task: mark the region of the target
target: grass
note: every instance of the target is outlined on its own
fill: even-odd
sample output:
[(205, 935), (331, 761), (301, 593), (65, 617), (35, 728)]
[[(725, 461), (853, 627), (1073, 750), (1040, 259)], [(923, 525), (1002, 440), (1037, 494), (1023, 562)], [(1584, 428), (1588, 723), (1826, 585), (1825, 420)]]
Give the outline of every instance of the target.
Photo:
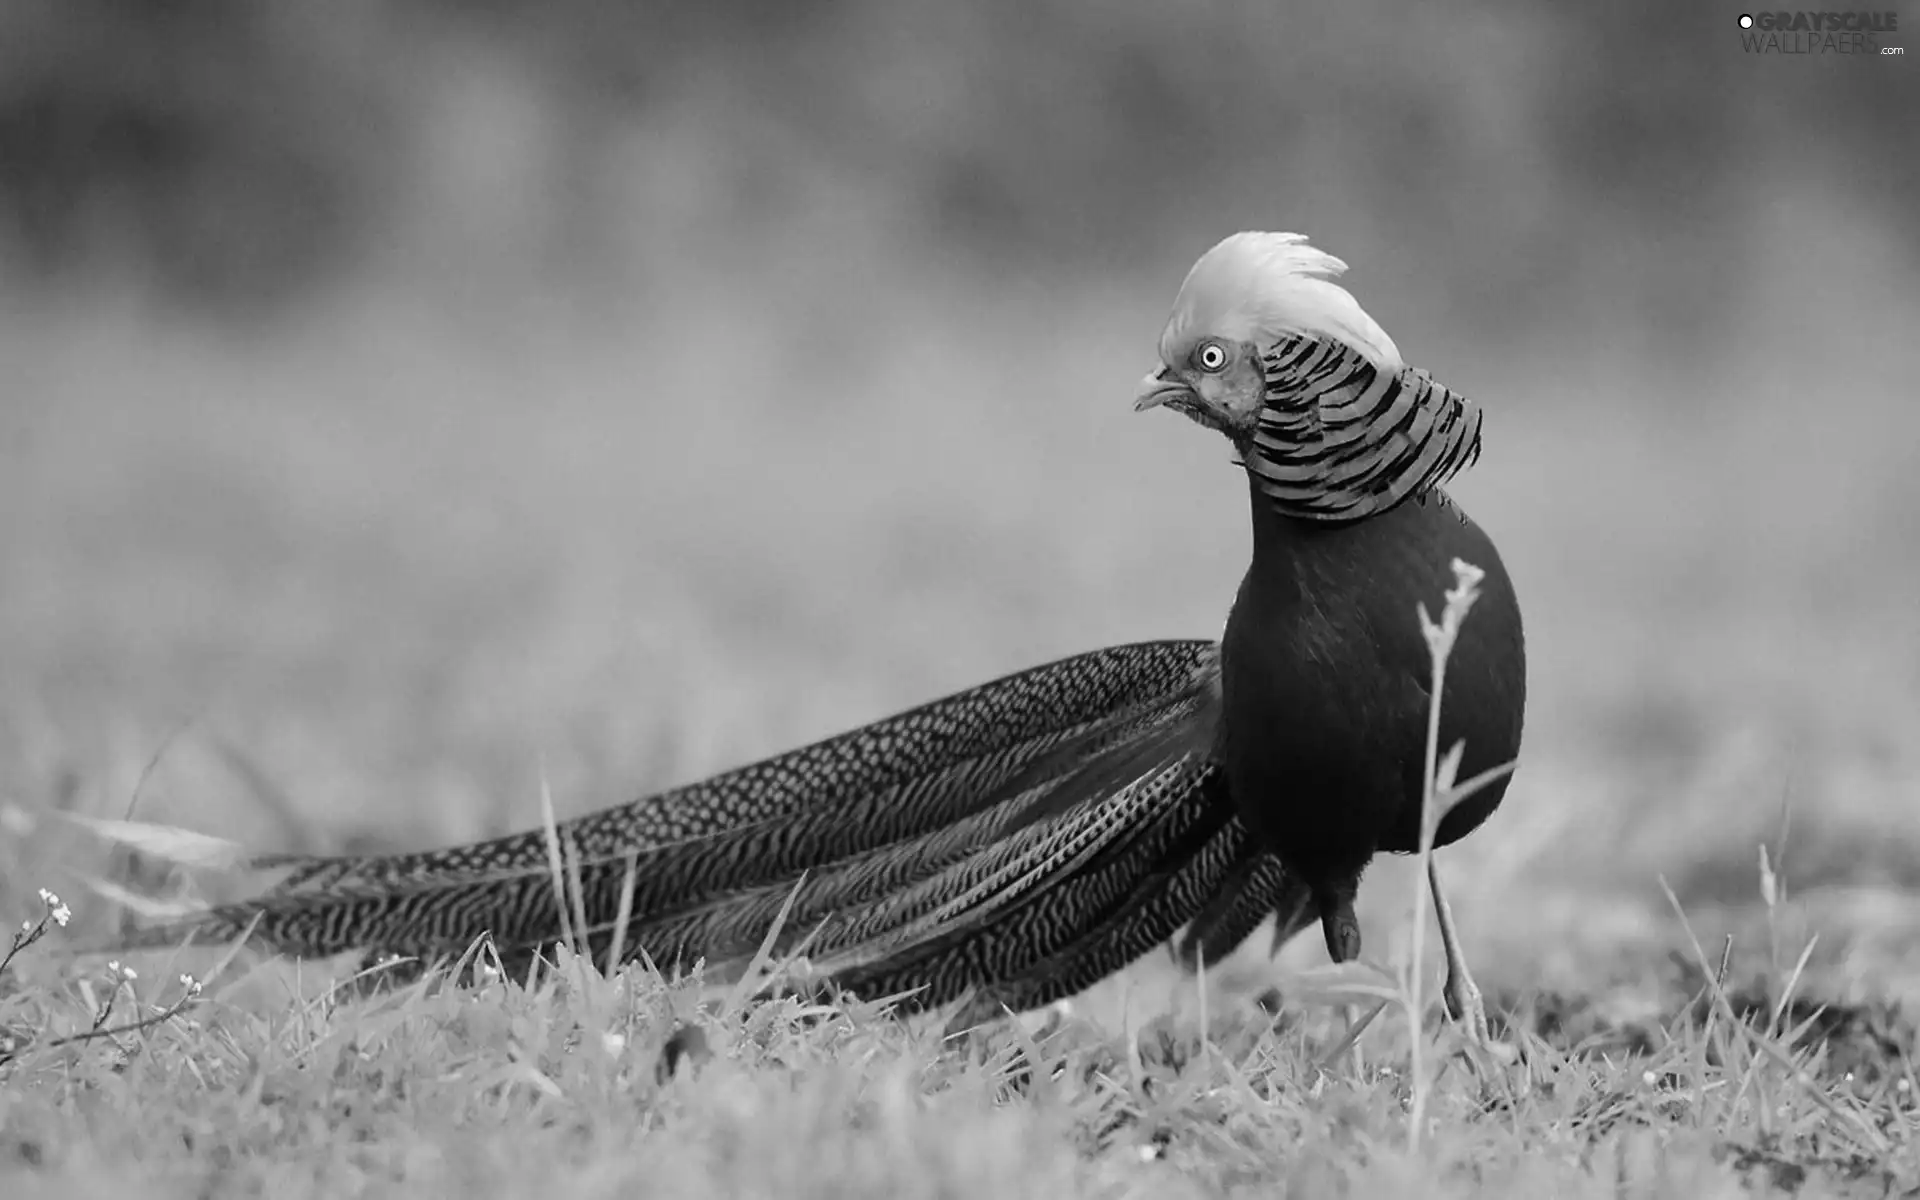
[[(184, 979), (152, 985), (117, 964), (0, 999), (0, 1025), (9, 1031), (2, 1158), (10, 1194), (325, 1194), (356, 1192), (515, 1194), (538, 1186), (578, 1194), (873, 1196), (1237, 1194), (1710, 1196), (1779, 1189), (1807, 1195), (1889, 1195), (1911, 1188), (1920, 1111), (1911, 1044), (1882, 1046), (1797, 1014), (1785, 979), (1776, 1005), (1756, 1019), (1714, 976), (1634, 1053), (1608, 1052), (1599, 1041), (1552, 1035), (1540, 1009), (1522, 1009), (1502, 1031), (1524, 1051), (1521, 1066), (1471, 1065), (1446, 1028), (1422, 1032), (1444, 1050), (1429, 1086), (1407, 1076), (1405, 1038), (1378, 1035), (1367, 1075), (1321, 1066), (1333, 1028), (1312, 1009), (1274, 1021), (1243, 1012), (1201, 1034), (1192, 1023), (1161, 1016), (1121, 1033), (1060, 1012), (1037, 1030), (1018, 1023), (943, 1044), (933, 1022), (904, 1022), (859, 1001), (821, 1003), (786, 994), (755, 1001), (634, 967), (610, 979), (564, 952), (558, 966), (521, 983), (485, 971), (478, 989), (440, 987), (435, 976), (365, 1000), (250, 972), (200, 990)], [(704, 1053), (662, 1058), (692, 1028)], [(1422, 1108), (1425, 1146), (1409, 1147), (1410, 1111)], [(109, 1024), (114, 1002), (138, 1023)]]
[[(1527, 746), (1509, 801), (1481, 833), (1440, 855), (1498, 1029), (1525, 1061), (1475, 1069), (1427, 1001), (1365, 1035), (1366, 1074), (1319, 1064), (1340, 1033), (1326, 1000), (1400, 979), (1329, 975), (1304, 943), (1269, 962), (1256, 945), (1196, 983), (1157, 958), (1058, 1012), (957, 1045), (859, 1004), (731, 1002), (710, 986), (566, 963), (538, 980), (347, 998), (324, 965), (131, 958), (137, 978), (65, 961), (54, 925), (0, 977), (0, 1024), (16, 1043), (0, 1073), (0, 1194), (474, 1193), (1182, 1195), (1895, 1195), (1917, 1186), (1912, 1010), (1920, 998), (1910, 605), (1920, 574), (1911, 534), (1910, 309), (1823, 301), (1811, 332), (1803, 280), (1891, 278), (1870, 245), (1791, 241), (1738, 324), (1758, 345), (1872, 345), (1874, 354), (1757, 356), (1711, 347), (1688, 363), (1508, 359), (1395, 328), (1408, 354), (1489, 405), (1489, 451), (1457, 493), (1499, 539), (1526, 606), (1534, 674)], [(372, 286), (247, 337), (104, 301), (12, 302), (0, 351), (25, 383), (0, 418), (0, 915), (40, 922), (42, 886), (67, 896), (79, 932), (113, 919), (74, 880), (110, 866), (53, 811), (165, 821), (276, 849), (349, 850), (437, 844), (540, 823), (543, 789), (562, 816), (782, 748), (1002, 671), (1105, 642), (1216, 630), (1245, 557), (1239, 488), (1210, 440), (1121, 414), (1166, 296), (1065, 290), (1013, 294), (908, 263), (820, 304), (818, 262), (760, 258), (752, 276), (702, 277), (667, 303), (555, 314), (545, 298), (489, 309)], [(1361, 898), (1367, 944), (1382, 963), (1412, 963), (1414, 864), (1376, 867)], [(661, 1077), (661, 1047), (698, 1028), (712, 1055)], [(1409, 1126), (1417, 1043), (1425, 1121)], [(1254, 1001), (1275, 984), (1290, 1003), (1271, 1017)]]

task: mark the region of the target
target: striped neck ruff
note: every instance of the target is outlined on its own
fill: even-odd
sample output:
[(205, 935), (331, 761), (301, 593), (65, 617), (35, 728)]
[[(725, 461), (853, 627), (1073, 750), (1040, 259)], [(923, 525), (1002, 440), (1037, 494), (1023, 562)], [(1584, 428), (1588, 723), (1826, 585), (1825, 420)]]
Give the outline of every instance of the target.
[(1480, 452), (1482, 415), (1478, 406), (1415, 368), (1378, 366), (1359, 351), (1336, 339), (1290, 334), (1263, 351), (1264, 403), (1250, 438), (1240, 448), (1257, 487), (1283, 516), (1328, 523), (1348, 522), (1387, 511), (1412, 496), (1437, 488), (1476, 460)]

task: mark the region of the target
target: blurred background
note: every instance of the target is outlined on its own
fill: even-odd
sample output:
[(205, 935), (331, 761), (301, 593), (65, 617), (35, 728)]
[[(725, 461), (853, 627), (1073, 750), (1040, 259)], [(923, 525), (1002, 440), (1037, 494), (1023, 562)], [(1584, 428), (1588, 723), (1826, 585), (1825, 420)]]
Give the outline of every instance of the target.
[[(1005, 671), (1118, 640), (1217, 633), (1248, 554), (1243, 486), (1216, 437), (1129, 405), (1185, 267), (1236, 228), (1298, 229), (1353, 265), (1345, 281), (1410, 358), (1487, 408), (1487, 455), (1453, 490), (1502, 544), (1528, 613), (1534, 687), (1526, 758), (1503, 813), (1452, 852), (1464, 918), (1498, 980), (1553, 981), (1671, 943), (1662, 874), (1706, 927), (1736, 926), (1758, 898), (1756, 853), (1789, 823), (1783, 869), (1844, 988), (1920, 990), (1920, 336), (1920, 67), (1905, 59), (1742, 54), (1732, 6), (1347, 2), (1284, 15), (1264, 4), (870, 1), (771, 3), (8, 0), (0, 15), (0, 892), (79, 891), (62, 865), (85, 857), (49, 811), (127, 812), (292, 850), (413, 848), (536, 824), (542, 777), (570, 813), (795, 745)], [(1384, 866), (1362, 902), (1370, 927), (1393, 924), (1403, 873)]]

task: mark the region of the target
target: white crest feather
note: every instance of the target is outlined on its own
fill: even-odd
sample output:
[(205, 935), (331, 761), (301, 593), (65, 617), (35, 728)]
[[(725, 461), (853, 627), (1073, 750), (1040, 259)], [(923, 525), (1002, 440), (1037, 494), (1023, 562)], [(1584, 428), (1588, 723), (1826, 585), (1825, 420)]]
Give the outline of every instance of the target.
[(1162, 362), (1179, 363), (1196, 339), (1213, 336), (1231, 342), (1269, 342), (1287, 334), (1331, 337), (1353, 347), (1381, 368), (1397, 369), (1404, 365), (1396, 345), (1346, 289), (1330, 281), (1347, 270), (1345, 262), (1308, 244), (1304, 235), (1284, 232), (1240, 232), (1222, 240), (1198, 259), (1183, 283), (1160, 342)]

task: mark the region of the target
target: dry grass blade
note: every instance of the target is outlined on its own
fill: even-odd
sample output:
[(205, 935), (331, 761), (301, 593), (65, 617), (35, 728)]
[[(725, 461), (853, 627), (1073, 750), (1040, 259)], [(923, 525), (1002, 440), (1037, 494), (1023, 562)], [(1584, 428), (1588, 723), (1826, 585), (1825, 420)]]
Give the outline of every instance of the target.
[(192, 869), (229, 869), (248, 865), (251, 859), (244, 846), (238, 842), (172, 826), (136, 821), (93, 817), (67, 812), (60, 814), (68, 821), (112, 843), (171, 864)]
[(577, 932), (573, 919), (573, 906), (569, 903), (568, 873), (564, 857), (562, 843), (558, 832), (550, 787), (543, 768), (540, 779), (542, 832), (547, 850), (553, 897), (561, 925), (563, 943), (578, 954)]
[(1349, 1023), (1341, 1037), (1328, 1049), (1319, 1056), (1316, 1066), (1320, 1071), (1328, 1070), (1351, 1050), (1365, 1032), (1390, 1004), (1404, 1001), (1404, 996), (1396, 991), (1391, 997), (1378, 1000), (1358, 1018)]
[(177, 740), (204, 716), (204, 709), (190, 714), (174, 724), (162, 738), (143, 766), (129, 794), (123, 817), (126, 821), (131, 821), (147, 784)]
[[(747, 1000), (767, 984), (762, 975), (773, 976), (774, 950), (781, 932), (787, 924), (793, 907), (807, 882), (804, 874), (789, 892), (770, 924), (767, 932), (756, 951), (730, 989), (722, 1011), (730, 1015), (743, 1011)], [(803, 951), (797, 948), (785, 961), (790, 962)]]
[(626, 858), (605, 971), (611, 977), (625, 962), (624, 953), (637, 879), (637, 854), (629, 853)]

